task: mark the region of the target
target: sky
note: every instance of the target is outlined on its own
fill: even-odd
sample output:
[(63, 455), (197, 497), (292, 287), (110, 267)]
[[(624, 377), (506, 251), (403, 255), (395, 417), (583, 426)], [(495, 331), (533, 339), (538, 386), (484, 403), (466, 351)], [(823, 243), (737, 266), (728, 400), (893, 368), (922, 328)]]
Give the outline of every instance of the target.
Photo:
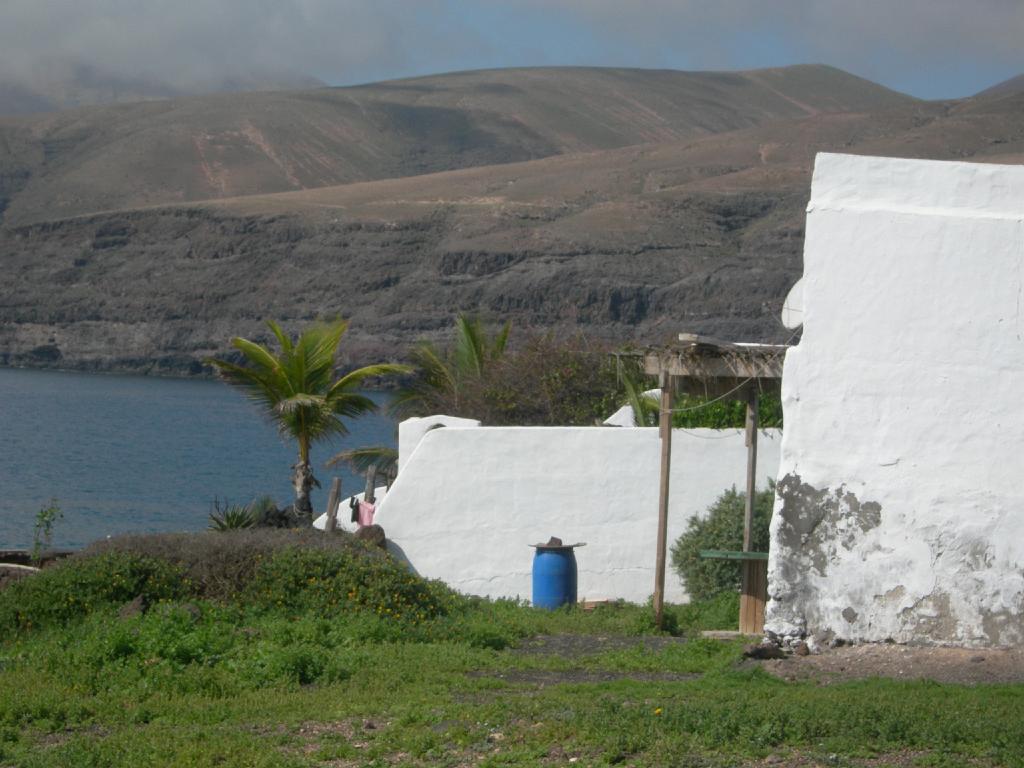
[(687, 69), (743, 69), (805, 63), (829, 64), (921, 98), (954, 98), (968, 95), (1024, 72), (1024, 0), (506, 0), (91, 0), (0, 0), (0, 78), (30, 82), (69, 62), (117, 77), (153, 79), (187, 90), (222, 80), (288, 74), (314, 76), (333, 86), (457, 70), (515, 66), (584, 65)]

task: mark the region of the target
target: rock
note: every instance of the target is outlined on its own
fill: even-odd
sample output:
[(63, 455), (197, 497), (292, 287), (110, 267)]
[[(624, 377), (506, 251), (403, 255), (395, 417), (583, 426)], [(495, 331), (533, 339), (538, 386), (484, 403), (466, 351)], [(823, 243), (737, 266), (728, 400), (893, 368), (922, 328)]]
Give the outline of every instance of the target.
[(355, 537), (360, 540), (367, 542), (382, 549), (386, 549), (386, 538), (384, 530), (380, 525), (374, 524), (373, 525), (360, 527), (355, 533)]
[(143, 595), (139, 595), (131, 601), (123, 605), (119, 610), (118, 614), (121, 619), (126, 619), (142, 615), (148, 610), (148, 601)]
[(779, 646), (769, 643), (747, 645), (744, 651), (744, 656), (748, 658), (759, 660), (784, 659), (787, 658), (787, 654)]

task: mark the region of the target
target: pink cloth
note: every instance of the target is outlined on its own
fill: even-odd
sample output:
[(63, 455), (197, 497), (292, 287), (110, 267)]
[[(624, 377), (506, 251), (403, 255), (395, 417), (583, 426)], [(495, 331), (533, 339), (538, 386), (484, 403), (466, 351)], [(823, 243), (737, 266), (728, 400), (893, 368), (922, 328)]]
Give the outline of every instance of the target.
[(372, 503), (360, 500), (358, 503), (358, 524), (363, 527), (373, 525), (373, 521), (376, 505)]

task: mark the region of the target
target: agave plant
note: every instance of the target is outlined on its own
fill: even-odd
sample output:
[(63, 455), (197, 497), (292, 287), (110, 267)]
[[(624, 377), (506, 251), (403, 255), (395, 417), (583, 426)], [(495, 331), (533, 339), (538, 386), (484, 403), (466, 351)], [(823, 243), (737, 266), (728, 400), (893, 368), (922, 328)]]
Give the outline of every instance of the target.
[(334, 379), (335, 361), (341, 338), (347, 329), (347, 322), (340, 320), (332, 322), (319, 322), (307, 328), (293, 341), (276, 322), (269, 321), (268, 325), (281, 349), (276, 353), (257, 343), (236, 336), (231, 343), (244, 357), (243, 364), (217, 359), (209, 360), (224, 380), (245, 390), (251, 399), (261, 406), (266, 416), (277, 425), (281, 435), (295, 440), (298, 446), (298, 461), (293, 467), (292, 481), (295, 494), (294, 506), (297, 518), (312, 522), (310, 493), (314, 485), (319, 486), (310, 463), (310, 447), (315, 442), (349, 432), (343, 420), (376, 410), (376, 403), (358, 391), (366, 379), (409, 371), (407, 366), (384, 364), (366, 366)]
[(225, 504), (223, 509), (217, 499), (213, 503), (214, 510), (209, 515), (210, 521), (209, 530), (222, 531), (249, 529), (257, 525), (257, 518), (252, 513), (249, 507), (245, 506)]

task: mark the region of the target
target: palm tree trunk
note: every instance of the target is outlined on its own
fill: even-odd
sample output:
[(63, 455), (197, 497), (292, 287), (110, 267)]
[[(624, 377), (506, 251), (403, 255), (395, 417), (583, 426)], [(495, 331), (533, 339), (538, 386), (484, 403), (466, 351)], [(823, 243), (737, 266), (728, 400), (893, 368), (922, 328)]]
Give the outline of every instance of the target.
[(319, 483), (314, 476), (309, 461), (300, 461), (292, 467), (293, 471), (292, 480), (295, 496), (294, 509), (296, 521), (300, 525), (311, 525), (313, 520), (313, 510), (310, 498), (310, 494), (313, 486), (320, 487)]
[(296, 521), (299, 525), (311, 525), (313, 521), (313, 510), (310, 498), (312, 487), (320, 485), (313, 474), (312, 468), (309, 461), (309, 441), (304, 435), (299, 437), (299, 460), (293, 467), (292, 481), (295, 495), (294, 509)]

